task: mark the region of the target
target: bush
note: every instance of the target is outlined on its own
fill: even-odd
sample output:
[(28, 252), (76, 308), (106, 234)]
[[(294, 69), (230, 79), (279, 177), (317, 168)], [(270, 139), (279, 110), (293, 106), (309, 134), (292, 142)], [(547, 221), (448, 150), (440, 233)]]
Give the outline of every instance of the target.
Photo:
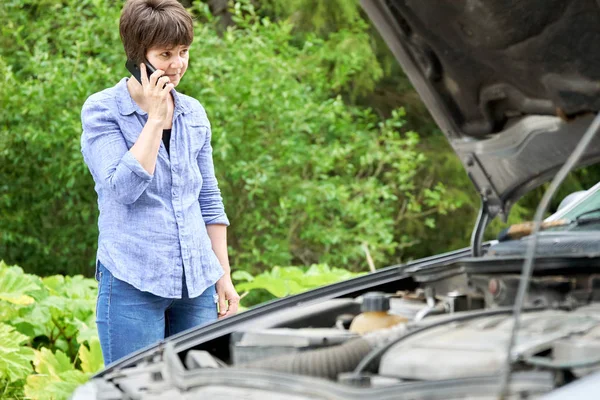
[(0, 18), (3, 22), (0, 51), (0, 79), (5, 90), (0, 91), (0, 178), (0, 256), (40, 275), (84, 273), (89, 276), (92, 269), (97, 239), (95, 194), (92, 180), (82, 160), (79, 141), (81, 130), (79, 112), (86, 97), (119, 77), (121, 60), (118, 47), (118, 31), (111, 28), (116, 26), (119, 10), (107, 2), (86, 0), (52, 1), (6, 0), (0, 6)]
[[(369, 249), (378, 267), (396, 262), (434, 226), (436, 216), (456, 207), (444, 198), (445, 186), (423, 176), (422, 165), (427, 162), (417, 148), (419, 135), (404, 128), (404, 112), (398, 109), (390, 120), (382, 121), (369, 110), (347, 105), (333, 93), (366, 70), (377, 76), (381, 71), (371, 67), (373, 56), (346, 44), (367, 33), (359, 27), (334, 33), (326, 40), (308, 37), (303, 45), (296, 45), (290, 34), (291, 25), (258, 18), (245, 1), (234, 8), (236, 27), (220, 35), (200, 2), (193, 8), (198, 18), (188, 73), (179, 90), (202, 101), (213, 124), (214, 160), (231, 226), (228, 233), (232, 266), (255, 274), (274, 265), (306, 265), (325, 263), (366, 271), (364, 247)], [(0, 75), (6, 91), (1, 91), (0, 130), (0, 256), (38, 274), (92, 275), (97, 238), (96, 196), (91, 177), (83, 162), (79, 148), (81, 129), (78, 112), (87, 96), (117, 82), (126, 72), (117, 29), (121, 3), (86, 0), (39, 1), (9, 0), (0, 4), (0, 16), (3, 21), (0, 55)]]
[(10, 267), (0, 260), (0, 344), (0, 387), (4, 390), (0, 397), (5, 398), (18, 398), (25, 397), (42, 400), (55, 400), (66, 399), (75, 388), (86, 381), (95, 372), (104, 366), (95, 323), (95, 314), (96, 285), (93, 279), (86, 279), (81, 276), (67, 277), (57, 275), (44, 278), (24, 273), (22, 269), (16, 266)]
[(332, 268), (325, 264), (315, 264), (307, 268), (295, 267), (274, 267), (269, 271), (265, 271), (258, 275), (254, 276), (245, 271), (235, 271), (231, 277), (236, 281), (240, 281), (236, 285), (236, 289), (241, 295), (242, 300), (241, 303), (244, 308), (269, 300), (276, 298), (280, 298), (300, 293), (315, 288), (352, 278), (365, 273), (353, 273), (347, 270), (340, 268)]

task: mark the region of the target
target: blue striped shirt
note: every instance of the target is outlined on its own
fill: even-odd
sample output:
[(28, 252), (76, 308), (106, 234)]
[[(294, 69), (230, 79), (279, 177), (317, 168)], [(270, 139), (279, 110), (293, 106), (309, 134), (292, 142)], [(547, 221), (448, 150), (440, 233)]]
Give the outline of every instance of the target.
[(99, 219), (99, 234), (97, 258), (115, 277), (128, 283), (141, 290), (166, 298), (181, 298), (184, 270), (187, 289), (190, 298), (198, 296), (219, 279), (224, 272), (213, 250), (207, 233), (206, 224), (229, 224), (213, 167), (210, 124), (202, 105), (191, 97), (172, 91), (175, 101), (169, 157), (161, 140), (154, 174), (149, 174), (133, 156), (129, 150), (137, 140), (147, 120), (147, 115), (132, 99), (127, 88), (127, 78), (123, 78), (117, 85), (92, 95), (86, 100), (81, 113), (83, 131), (81, 139), (82, 154), (95, 182), (95, 189), (98, 195)]

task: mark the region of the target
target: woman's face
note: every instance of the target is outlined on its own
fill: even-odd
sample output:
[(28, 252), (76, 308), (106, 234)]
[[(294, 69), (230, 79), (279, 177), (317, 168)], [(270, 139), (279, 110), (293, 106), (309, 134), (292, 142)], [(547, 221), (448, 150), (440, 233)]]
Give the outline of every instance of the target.
[(157, 69), (165, 71), (165, 76), (170, 77), (170, 82), (177, 86), (184, 74), (187, 68), (189, 59), (189, 46), (181, 45), (173, 47), (154, 47), (149, 49), (146, 54), (146, 57), (149, 63)]

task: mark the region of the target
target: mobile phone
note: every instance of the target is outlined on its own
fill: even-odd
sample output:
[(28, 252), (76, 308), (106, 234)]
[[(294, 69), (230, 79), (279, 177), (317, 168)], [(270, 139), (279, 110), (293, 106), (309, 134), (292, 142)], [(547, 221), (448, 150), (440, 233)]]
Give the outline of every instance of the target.
[[(137, 79), (140, 84), (142, 84), (141, 77), (141, 71), (139, 65), (131, 60), (128, 59), (125, 65), (128, 71)], [(148, 79), (150, 79), (150, 75), (157, 70), (147, 61), (144, 61), (146, 68)]]

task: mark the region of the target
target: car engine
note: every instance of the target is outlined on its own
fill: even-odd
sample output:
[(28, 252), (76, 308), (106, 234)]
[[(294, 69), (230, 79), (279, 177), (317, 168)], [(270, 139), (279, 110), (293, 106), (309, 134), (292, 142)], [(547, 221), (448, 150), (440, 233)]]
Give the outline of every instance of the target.
[[(512, 308), (519, 279), (519, 274), (484, 274), (458, 273), (453, 276), (428, 282), (413, 291), (369, 292), (351, 300), (357, 305), (352, 312), (348, 309), (336, 316), (335, 324), (328, 327), (305, 327), (298, 329), (282, 327), (252, 329), (232, 335), (230, 343), (233, 367), (254, 368), (295, 374), (316, 376), (354, 387), (382, 387), (404, 383), (449, 381), (498, 376), (506, 360), (507, 344), (512, 326)], [(551, 274), (547, 271), (533, 278), (526, 302), (526, 307), (511, 358), (517, 362), (516, 374), (530, 372), (545, 373), (549, 385), (564, 384), (600, 370), (600, 314), (598, 274)], [(359, 334), (352, 330), (352, 321), (360, 317), (360, 304), (375, 297), (387, 300), (378, 317), (395, 316), (400, 318), (396, 325)], [(378, 325), (373, 318), (371, 325)]]
[[(523, 257), (504, 252), (502, 244), (482, 257), (472, 258), (465, 252), (419, 264), (388, 269), (325, 288), (338, 296), (317, 291), (274, 302), (240, 314), (237, 321), (219, 323), (219, 329), (207, 326), (201, 335), (194, 332), (162, 345), (132, 362), (131, 367), (114, 368), (78, 391), (95, 390), (88, 398), (107, 399), (155, 399), (182, 396), (192, 399), (208, 396), (214, 399), (226, 398), (299, 400), (312, 399), (499, 399), (499, 377), (507, 360), (507, 347), (513, 324), (513, 309)], [(515, 346), (510, 355), (513, 366), (508, 393), (503, 399), (538, 399), (600, 374), (600, 274), (595, 274), (599, 260), (586, 252), (580, 257), (561, 258), (561, 254), (538, 258), (527, 295)], [(550, 234), (540, 237), (541, 246), (556, 242), (557, 238)], [(373, 279), (357, 290), (364, 278)]]

